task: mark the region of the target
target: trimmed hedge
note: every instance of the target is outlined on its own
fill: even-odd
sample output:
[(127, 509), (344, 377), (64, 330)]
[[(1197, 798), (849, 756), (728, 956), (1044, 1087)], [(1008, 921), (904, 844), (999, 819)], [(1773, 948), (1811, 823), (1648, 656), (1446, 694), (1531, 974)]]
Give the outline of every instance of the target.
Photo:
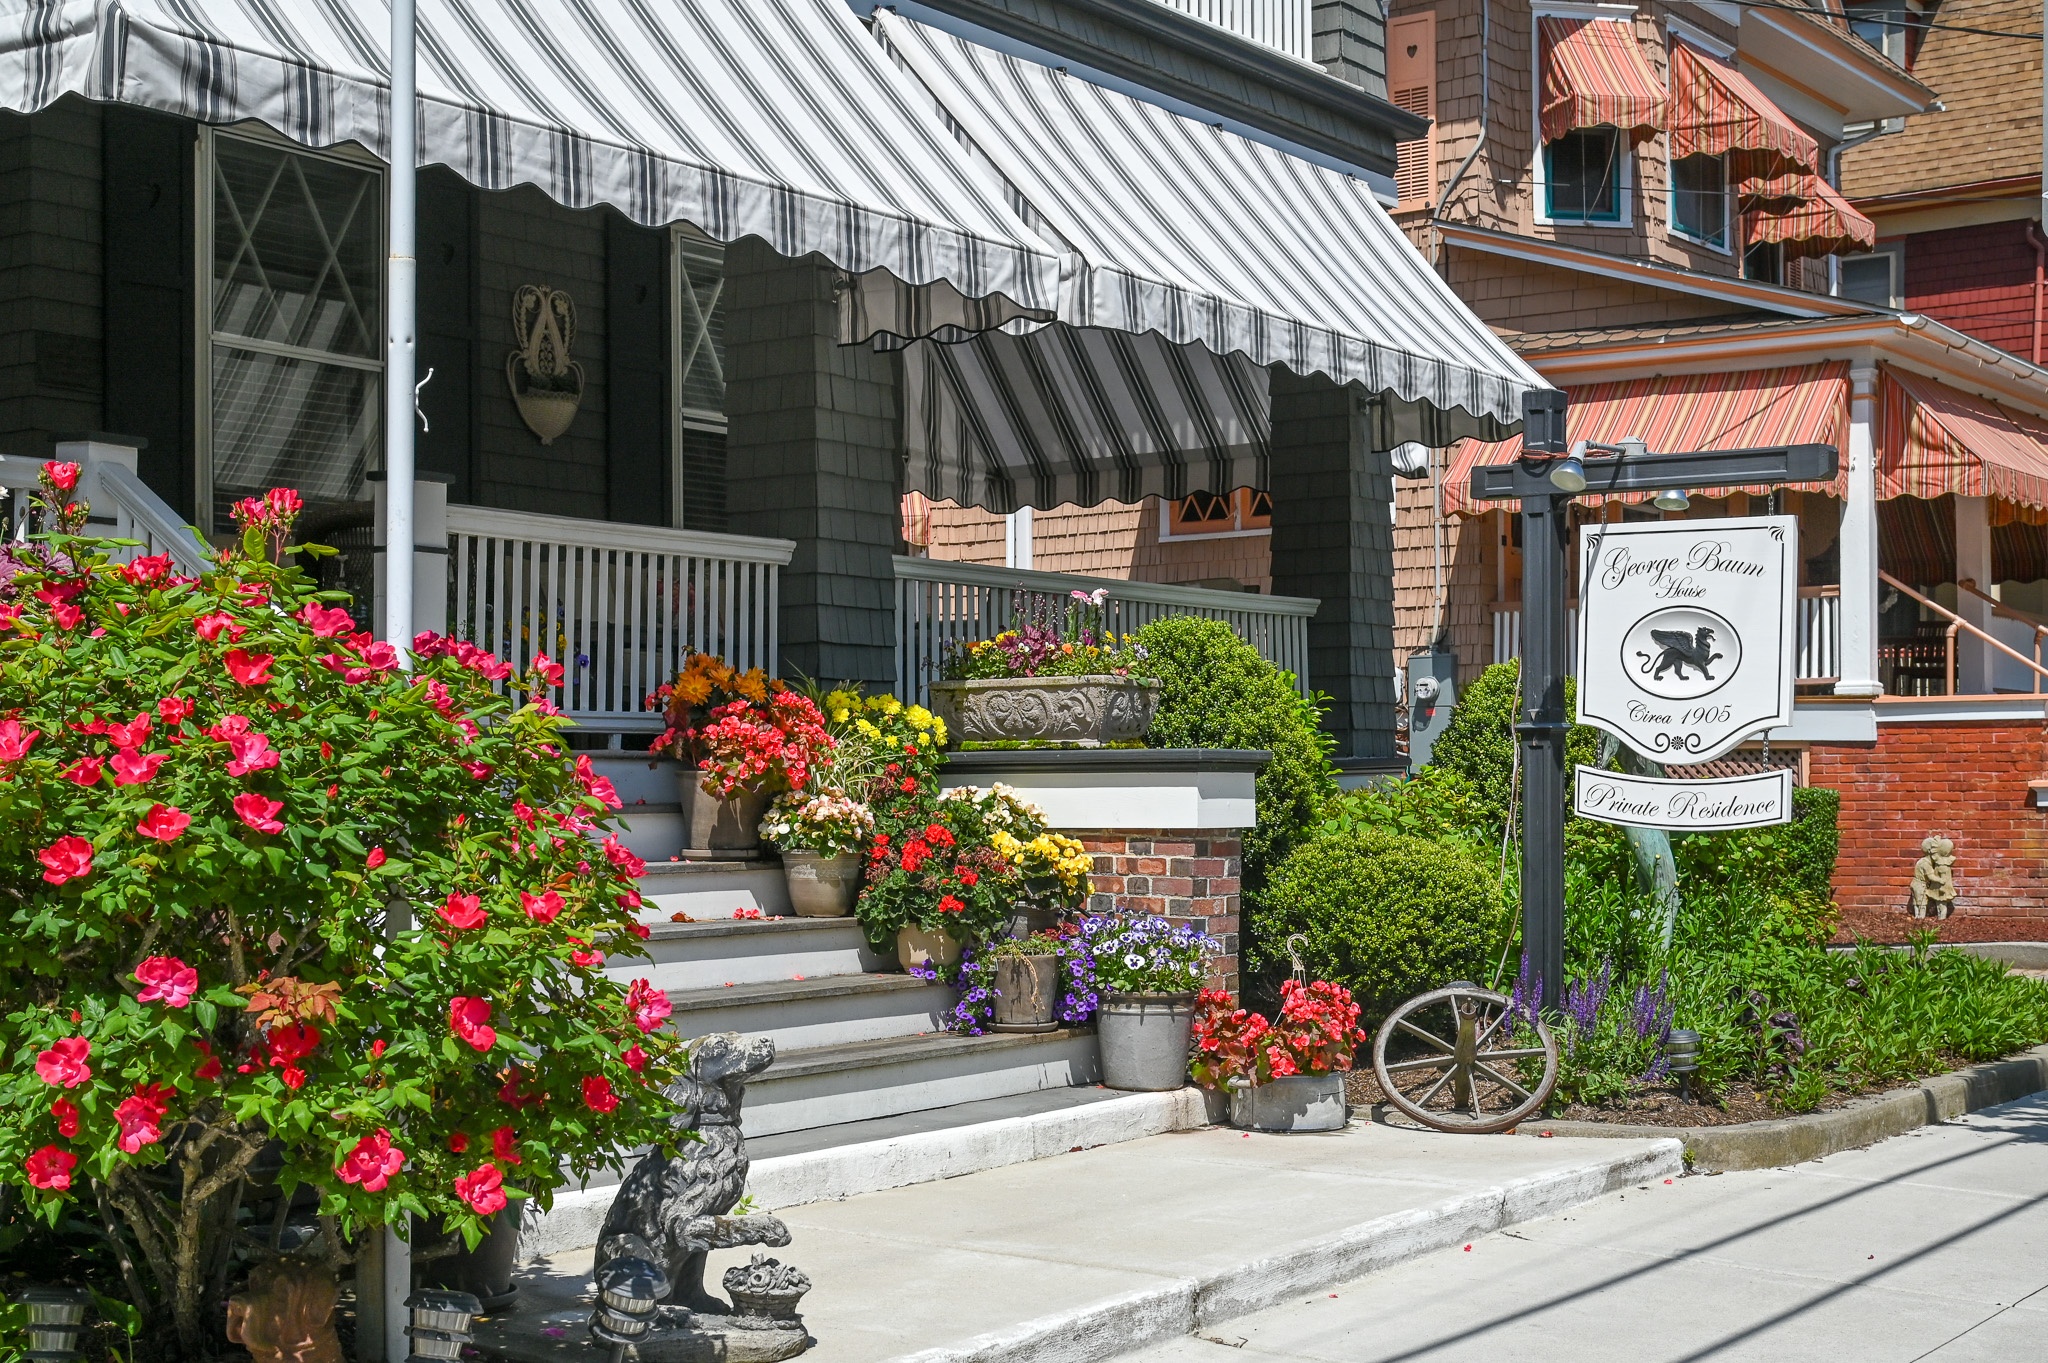
[[(1508, 819), (1516, 738), (1514, 730), (1519, 704), (1519, 666), (1518, 659), (1492, 665), (1457, 696), (1451, 720), (1431, 749), (1431, 765), (1445, 767), (1467, 779), (1493, 813), (1496, 830)], [(1567, 773), (1577, 764), (1597, 764), (1601, 736), (1593, 727), (1573, 722), (1567, 734)], [(1567, 717), (1576, 721), (1575, 680), (1566, 678)]]
[(1726, 891), (1748, 888), (1799, 914), (1811, 935), (1823, 940), (1834, 931), (1832, 877), (1839, 853), (1839, 791), (1826, 788), (1799, 787), (1793, 791), (1794, 820), (1786, 825), (1715, 833), (1694, 833), (1675, 839), (1674, 854), (1682, 894), (1695, 887)]

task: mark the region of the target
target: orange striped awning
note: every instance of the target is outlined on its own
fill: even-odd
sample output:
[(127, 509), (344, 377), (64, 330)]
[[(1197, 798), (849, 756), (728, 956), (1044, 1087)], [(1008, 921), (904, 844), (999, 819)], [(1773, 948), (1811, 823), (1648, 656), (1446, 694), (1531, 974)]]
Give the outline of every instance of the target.
[(1781, 242), (1788, 257), (1823, 256), (1839, 252), (1874, 249), (1877, 235), (1874, 224), (1818, 176), (1810, 176), (1802, 199), (1782, 208), (1765, 208), (1745, 214), (1745, 246), (1768, 242)]
[(1638, 139), (1665, 128), (1667, 93), (1642, 54), (1633, 23), (1627, 20), (1543, 17), (1538, 20), (1542, 70), (1541, 129), (1544, 141), (1555, 140), (1574, 129), (1607, 126), (1630, 130)]
[(1768, 170), (1772, 161), (1810, 171), (1817, 169), (1819, 150), (1816, 140), (1802, 130), (1736, 66), (1677, 39), (1669, 46), (1669, 76), (1671, 95), (1669, 152), (1673, 159), (1699, 154), (1718, 156), (1739, 151), (1751, 154), (1752, 163), (1761, 155)]
[[(1568, 438), (1612, 445), (1627, 437), (1640, 437), (1656, 452), (1820, 442), (1842, 446), (1846, 427), (1847, 362), (1826, 363), (1733, 373), (1665, 376), (1569, 388)], [(1489, 507), (1469, 500), (1470, 471), (1479, 465), (1508, 463), (1521, 455), (1521, 439), (1517, 436), (1501, 442), (1467, 441), (1453, 451), (1443, 489), (1446, 512), (1473, 515)], [(1713, 498), (1743, 491), (1763, 494), (1768, 487), (1688, 490)], [(1643, 503), (1656, 494), (1649, 491), (1616, 495), (1613, 500)], [(1833, 484), (1802, 485), (1839, 494), (1845, 484), (1840, 474)], [(1583, 502), (1596, 505), (1610, 498), (1585, 497)]]
[(2037, 510), (2048, 509), (2048, 422), (2012, 412), (1991, 402), (1887, 365), (1881, 368), (1877, 482), (1879, 498), (1908, 497), (1930, 499), (1949, 494), (1993, 497)]

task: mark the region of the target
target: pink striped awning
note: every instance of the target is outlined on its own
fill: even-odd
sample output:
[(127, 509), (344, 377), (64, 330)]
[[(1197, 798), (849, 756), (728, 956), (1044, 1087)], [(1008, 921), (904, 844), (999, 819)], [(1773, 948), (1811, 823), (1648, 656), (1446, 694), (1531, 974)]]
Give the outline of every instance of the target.
[(1633, 23), (1627, 20), (1543, 17), (1538, 20), (1541, 51), (1542, 94), (1540, 123), (1544, 141), (1553, 141), (1574, 129), (1609, 126), (1630, 130), (1638, 139), (1665, 128), (1667, 98), (1664, 88), (1642, 54)]
[(1887, 365), (1881, 368), (1877, 480), (1880, 499), (1904, 496), (1929, 499), (1949, 494), (1993, 497), (2037, 510), (2048, 509), (2048, 422), (2015, 413), (1991, 402)]
[[(1810, 443), (1842, 444), (1846, 428), (1847, 362), (1825, 363), (1731, 373), (1663, 376), (1569, 388), (1568, 438), (1612, 445), (1627, 437), (1641, 438), (1656, 452)], [(1499, 442), (1466, 441), (1453, 452), (1443, 488), (1445, 511), (1471, 515), (1490, 507), (1469, 501), (1469, 484), (1473, 467), (1511, 462), (1522, 453), (1518, 436)], [(1744, 491), (1762, 494), (1769, 488), (1689, 489), (1696, 495), (1717, 497)], [(1643, 503), (1656, 494), (1649, 491), (1617, 495), (1614, 500)], [(1806, 486), (1839, 495), (1844, 484), (1840, 474), (1833, 484)], [(1584, 503), (1597, 505), (1609, 498), (1585, 497)]]
[(1823, 256), (1845, 251), (1870, 250), (1876, 245), (1876, 226), (1819, 176), (1810, 176), (1802, 199), (1781, 208), (1765, 208), (1745, 214), (1745, 246), (1753, 246), (1763, 242), (1781, 242), (1787, 257)]
[(1677, 39), (1669, 45), (1669, 80), (1671, 95), (1669, 151), (1673, 160), (1697, 154), (1721, 155), (1739, 151), (1759, 155), (1809, 171), (1817, 169), (1819, 150), (1816, 140), (1802, 130), (1736, 66)]

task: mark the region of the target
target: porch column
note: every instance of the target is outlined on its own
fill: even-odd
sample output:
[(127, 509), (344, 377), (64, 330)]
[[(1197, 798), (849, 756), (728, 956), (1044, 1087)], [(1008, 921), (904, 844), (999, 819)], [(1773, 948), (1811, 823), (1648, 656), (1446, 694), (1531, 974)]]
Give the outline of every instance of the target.
[(792, 539), (798, 548), (780, 578), (779, 667), (782, 675), (893, 684), (896, 639), (893, 556), (898, 544), (901, 448), (900, 403), (895, 357), (864, 346), (837, 345), (837, 272), (813, 259), (791, 262), (752, 237), (732, 244), (726, 253), (727, 441), (727, 526), (735, 533)]
[(1876, 368), (1871, 364), (1857, 364), (1850, 369), (1851, 390), (1847, 457), (1847, 485), (1840, 529), (1842, 670), (1834, 694), (1872, 698), (1883, 693), (1878, 678), (1877, 602), (1879, 597), (1874, 422)]
[(1320, 376), (1303, 378), (1276, 366), (1270, 368), (1272, 408), (1271, 489), (1273, 500), (1271, 549), (1274, 594), (1319, 598), (1322, 605), (1308, 624), (1309, 683), (1333, 700), (1324, 725), (1337, 739), (1336, 757), (1391, 757), (1394, 753), (1394, 687), (1392, 481), (1387, 455), (1373, 451), (1367, 412), (1352, 391)]
[[(1957, 582), (1972, 581), (1979, 591), (1990, 593), (1993, 587), (1988, 497), (1954, 497), (1954, 534)], [(1959, 629), (1957, 641), (1957, 688), (1961, 694), (1989, 694), (1994, 690), (1995, 653), (1984, 640)], [(1958, 615), (1989, 634), (1992, 628), (1992, 608), (1990, 603), (1958, 586), (1955, 610)]]

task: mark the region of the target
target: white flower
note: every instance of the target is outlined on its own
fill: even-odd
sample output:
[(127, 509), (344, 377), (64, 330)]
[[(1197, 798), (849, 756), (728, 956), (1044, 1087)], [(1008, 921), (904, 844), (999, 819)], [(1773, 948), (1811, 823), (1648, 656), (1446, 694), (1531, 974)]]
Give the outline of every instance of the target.
[(1133, 970), (1143, 969), (1146, 963), (1143, 957), (1137, 954), (1130, 954), (1123, 957), (1124, 965)]

